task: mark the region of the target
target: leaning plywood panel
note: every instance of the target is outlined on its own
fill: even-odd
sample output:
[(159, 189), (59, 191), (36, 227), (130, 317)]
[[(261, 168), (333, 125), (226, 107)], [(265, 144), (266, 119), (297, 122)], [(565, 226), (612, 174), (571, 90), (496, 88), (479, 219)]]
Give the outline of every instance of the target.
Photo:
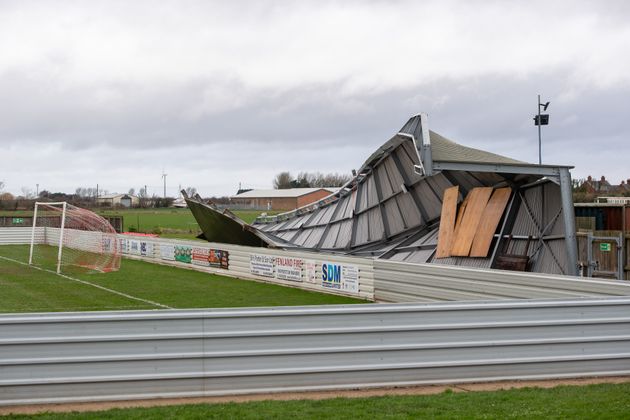
[(510, 187), (496, 189), (493, 193), (486, 206), (476, 233), (474, 237), (470, 253), (470, 257), (487, 257), (490, 247), (492, 239), (504, 212), (511, 194), (511, 189)]
[(456, 233), (458, 229), (462, 222), (465, 211), (466, 208), (469, 200), (470, 195), (467, 195), (463, 200), (461, 204), (457, 213), (457, 216), (455, 224), (455, 231)]
[(479, 187), (473, 189), (468, 196), (467, 204), (460, 222), (455, 231), (453, 245), (451, 251), (451, 256), (468, 256), (472, 245), (473, 240), (484, 211), (493, 189), (492, 187)]
[(439, 231), (437, 251), (436, 252), (436, 258), (442, 258), (449, 257), (453, 240), (455, 227), (455, 220), (457, 212), (457, 203), (459, 192), (459, 186), (454, 186), (444, 190), (442, 207)]

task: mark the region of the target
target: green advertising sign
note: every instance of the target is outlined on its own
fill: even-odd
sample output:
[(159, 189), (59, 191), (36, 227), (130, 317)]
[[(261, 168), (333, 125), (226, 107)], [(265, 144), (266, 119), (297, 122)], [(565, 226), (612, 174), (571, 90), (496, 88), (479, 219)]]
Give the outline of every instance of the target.
[(179, 246), (177, 244), (174, 248), (174, 256), (175, 260), (180, 262), (187, 263), (191, 263), (192, 259), (192, 248), (189, 246)]
[(600, 251), (605, 252), (610, 252), (611, 250), (611, 243), (600, 243)]

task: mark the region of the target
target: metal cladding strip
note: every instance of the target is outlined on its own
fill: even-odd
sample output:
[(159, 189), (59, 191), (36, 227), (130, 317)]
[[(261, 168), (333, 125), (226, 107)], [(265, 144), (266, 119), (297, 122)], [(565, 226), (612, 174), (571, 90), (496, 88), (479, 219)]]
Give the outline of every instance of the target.
[[(30, 244), (31, 238), (32, 227), (0, 227), (0, 245), (25, 244)], [(36, 227), (35, 240), (39, 243), (44, 241), (45, 227)]]
[[(7, 386), (42, 385), (90, 383), (101, 382), (131, 382), (138, 381), (203, 378), (241, 377), (306, 374), (353, 372), (380, 371), (449, 367), (461, 367), (547, 363), (591, 361), (621, 360), (627, 362), (630, 358), (630, 352), (622, 353), (587, 355), (544, 357), (499, 358), (474, 360), (465, 360), (437, 362), (411, 363), (385, 363), (353, 364), (345, 366), (338, 366), (310, 367), (296, 366), (288, 368), (263, 368), (244, 370), (218, 370), (214, 372), (183, 371), (175, 373), (151, 373), (89, 376), (70, 377), (66, 376), (59, 376), (55, 378), (39, 378), (30, 376), (26, 379), (12, 380), (6, 380), (0, 379), (0, 388)], [(186, 360), (182, 358), (177, 365), (181, 365)], [(67, 374), (64, 367), (64, 374)]]
[(172, 333), (136, 334), (79, 336), (73, 335), (62, 337), (44, 336), (40, 338), (12, 338), (0, 340), (0, 345), (15, 345), (83, 343), (171, 340), (198, 339), (217, 339), (251, 337), (251, 338), (262, 337), (335, 335), (380, 333), (387, 332), (412, 332), (462, 330), (503, 329), (509, 328), (542, 327), (568, 327), (577, 325), (586, 326), (604, 324), (619, 324), (624, 325), (630, 323), (630, 317), (610, 317), (591, 320), (575, 319), (557, 319), (541, 321), (523, 321), (464, 323), (434, 324), (427, 325), (415, 324), (400, 326), (358, 326), (338, 328), (297, 328), (277, 330), (250, 330), (219, 332), (189, 333)]
[(337, 353), (353, 353), (358, 352), (416, 350), (433, 349), (449, 349), (454, 347), (475, 349), (479, 347), (504, 346), (541, 345), (573, 343), (591, 343), (616, 341), (614, 342), (630, 341), (630, 335), (614, 335), (616, 336), (555, 338), (537, 339), (522, 339), (479, 341), (449, 341), (451, 342), (409, 344), (332, 347), (304, 348), (276, 348), (269, 350), (243, 350), (204, 352), (172, 353), (134, 354), (81, 357), (76, 356), (66, 357), (49, 357), (6, 359), (0, 360), (0, 366), (19, 365), (29, 366), (66, 363), (106, 362), (127, 361), (187, 359), (210, 358), (227, 358), (256, 356), (301, 355)]
[(616, 375), (630, 374), (630, 297), (559, 299), (427, 304), (398, 304), (203, 310), (123, 311), (112, 313), (52, 313), (0, 315), (0, 405), (14, 404), (232, 394), (315, 389), (329, 389), (493, 380)]
[[(454, 277), (423, 275), (414, 275), (406, 273), (382, 273), (378, 282), (378, 300), (386, 300), (384, 296), (391, 293), (398, 293), (399, 297), (393, 302), (402, 301), (410, 301), (430, 299), (453, 300), (475, 300), (529, 298), (564, 298), (579, 297), (587, 295), (594, 296), (606, 296), (606, 293), (588, 293), (522, 285), (514, 285), (494, 282), (473, 280), (466, 278), (462, 279)], [(411, 300), (409, 296), (415, 297)]]
[(432, 264), (419, 264), (379, 260), (374, 260), (375, 300), (400, 302), (443, 300), (505, 299), (515, 298), (536, 299), (546, 297), (568, 298), (580, 296), (607, 296), (611, 295), (624, 296), (630, 295), (630, 283), (621, 281), (580, 278), (575, 277), (483, 269), (479, 269), (451, 266), (443, 266)]

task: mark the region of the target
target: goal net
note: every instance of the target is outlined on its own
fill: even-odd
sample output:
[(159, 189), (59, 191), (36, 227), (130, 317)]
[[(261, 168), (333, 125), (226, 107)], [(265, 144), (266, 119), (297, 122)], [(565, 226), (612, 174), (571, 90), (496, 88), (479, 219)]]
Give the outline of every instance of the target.
[(34, 213), (29, 258), (29, 263), (50, 269), (54, 269), (58, 273), (62, 271), (92, 271), (107, 272), (119, 270), (120, 265), (121, 251), (116, 232), (107, 220), (91, 211), (74, 206), (65, 202), (55, 203), (44, 203), (36, 202)]

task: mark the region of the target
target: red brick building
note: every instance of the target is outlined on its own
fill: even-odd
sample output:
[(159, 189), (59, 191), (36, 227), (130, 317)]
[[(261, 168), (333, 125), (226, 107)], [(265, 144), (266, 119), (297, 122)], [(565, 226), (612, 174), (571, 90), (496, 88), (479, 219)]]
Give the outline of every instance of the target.
[(247, 208), (251, 208), (271, 210), (291, 210), (305, 206), (321, 199), (329, 195), (337, 190), (336, 188), (293, 188), (290, 189), (252, 190), (230, 197), (232, 203)]
[(630, 193), (630, 178), (626, 181), (622, 180), (619, 185), (613, 185), (608, 182), (603, 175), (600, 180), (596, 180), (589, 176), (582, 184), (580, 188), (584, 188), (584, 192), (591, 194), (614, 195), (626, 195)]
[(614, 188), (605, 178), (603, 175), (600, 180), (595, 180), (589, 175), (582, 185), (586, 192), (591, 194), (608, 193), (613, 192)]

